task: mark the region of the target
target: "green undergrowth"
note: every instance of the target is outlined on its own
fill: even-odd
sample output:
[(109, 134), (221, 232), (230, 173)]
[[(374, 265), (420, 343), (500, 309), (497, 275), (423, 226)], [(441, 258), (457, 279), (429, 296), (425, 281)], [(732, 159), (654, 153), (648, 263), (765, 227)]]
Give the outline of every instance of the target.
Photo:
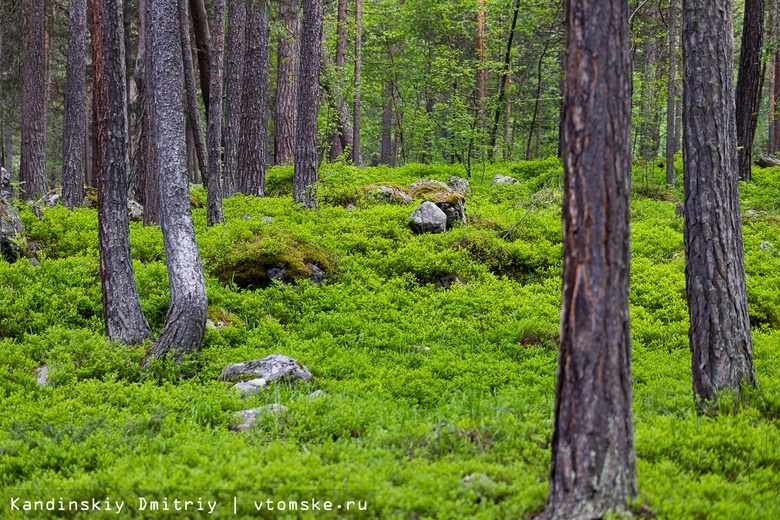
[[(210, 323), (202, 352), (178, 366), (162, 360), (144, 371), (139, 368), (146, 346), (125, 347), (108, 343), (103, 337), (96, 212), (89, 209), (48, 208), (39, 219), (29, 207), (20, 208), (29, 239), (38, 242), (40, 264), (0, 262), (0, 518), (50, 518), (51, 513), (16, 514), (7, 508), (12, 497), (125, 500), (134, 518), (199, 518), (180, 513), (139, 511), (138, 497), (218, 501), (213, 518), (232, 517), (235, 496), (241, 517), (309, 518), (308, 513), (254, 511), (252, 500), (367, 501), (367, 511), (320, 513), (323, 518), (531, 518), (543, 509), (549, 469), (561, 294), (561, 166), (556, 159), (474, 168), (466, 204), (468, 223), (438, 235), (413, 235), (405, 221), (418, 202), (406, 206), (365, 199), (365, 186), (384, 182), (406, 188), (416, 180), (465, 176), (462, 167), (417, 165), (358, 169), (336, 164), (321, 167), (320, 211), (308, 211), (291, 204), (291, 167), (272, 168), (265, 199), (238, 196), (225, 201), (226, 224), (207, 228), (205, 208), (194, 209), (197, 238), (207, 278)], [(691, 388), (684, 273), (683, 220), (674, 212), (681, 190), (662, 188), (662, 167), (647, 173), (636, 167), (633, 181), (631, 294), (634, 412), (639, 488), (636, 510), (651, 518), (765, 519), (780, 518), (780, 218), (780, 169), (756, 170), (753, 184), (742, 183), (747, 284), (759, 387), (710, 417), (696, 414)], [(169, 302), (164, 250), (160, 229), (131, 223), (131, 247), (142, 308), (155, 333), (161, 330)], [(313, 383), (276, 383), (244, 401), (217, 377), (227, 364), (274, 353), (290, 355), (312, 370)], [(287, 412), (262, 416), (256, 427), (239, 435), (231, 430), (233, 412), (274, 403), (285, 404)], [(299, 275), (290, 283), (239, 283), (240, 265), (259, 272), (280, 263)], [(313, 263), (327, 272), (321, 286), (307, 280)], [(51, 387), (36, 386), (35, 371), (46, 364)], [(490, 186), (495, 174), (515, 176), (520, 184)], [(103, 516), (65, 513), (64, 518)], [(326, 396), (308, 398), (317, 389)]]

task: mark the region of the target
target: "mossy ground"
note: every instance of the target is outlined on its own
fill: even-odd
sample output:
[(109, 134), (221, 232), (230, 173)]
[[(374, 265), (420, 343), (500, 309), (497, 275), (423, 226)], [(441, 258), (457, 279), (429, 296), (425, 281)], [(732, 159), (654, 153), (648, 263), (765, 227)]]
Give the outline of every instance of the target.
[[(203, 352), (182, 367), (159, 361), (146, 373), (139, 368), (144, 349), (107, 344), (103, 338), (95, 209), (48, 208), (39, 220), (26, 208), (21, 213), (30, 237), (44, 248), (37, 265), (0, 262), (0, 517), (11, 518), (10, 497), (126, 500), (136, 518), (182, 518), (181, 513), (137, 512), (137, 496), (219, 500), (215, 518), (232, 517), (232, 496), (251, 509), (251, 499), (367, 500), (368, 511), (329, 516), (363, 518), (529, 518), (543, 508), (549, 466), (561, 284), (560, 164), (551, 160), (478, 169), (468, 203), (469, 225), (438, 235), (413, 236), (405, 221), (414, 206), (366, 205), (349, 212), (339, 203), (375, 181), (407, 185), (422, 178), (444, 179), (463, 172), (455, 167), (410, 165), (400, 169), (323, 166), (318, 213), (293, 206), (287, 190), (291, 168), (270, 170), (268, 198), (236, 197), (225, 201), (226, 224), (207, 229), (205, 209), (194, 209), (197, 237), (207, 274), (210, 317), (230, 317), (229, 326), (207, 330)], [(754, 184), (742, 184), (743, 208), (755, 211), (744, 220), (746, 263), (759, 390), (748, 393), (738, 407), (724, 399), (719, 415), (697, 416), (691, 392), (681, 217), (675, 216), (674, 197), (645, 196), (655, 191), (638, 189), (632, 200), (632, 257), (631, 306), (633, 347), (634, 414), (640, 494), (634, 506), (662, 519), (780, 519), (780, 263), (780, 169), (756, 170)], [(318, 287), (308, 282), (246, 291), (218, 280), (215, 269), (261, 236), (291, 237), (323, 248), (338, 257), (338, 276)], [(216, 379), (226, 364), (273, 353), (290, 354), (314, 373), (313, 384), (275, 384), (245, 402)], [(131, 244), (142, 307), (156, 332), (162, 327), (169, 297), (160, 229), (132, 223)], [(229, 430), (232, 411), (279, 402), (290, 408), (285, 414), (265, 416), (257, 428), (239, 435)], [(44, 364), (52, 368), (50, 389), (35, 386), (35, 368)], [(495, 173), (515, 175), (521, 184), (490, 187)], [(431, 281), (446, 272), (465, 282), (438, 289)], [(307, 517), (305, 513), (280, 515), (253, 511), (252, 517)], [(650, 174), (651, 186), (662, 186), (663, 170)], [(318, 388), (328, 396), (307, 399)]]

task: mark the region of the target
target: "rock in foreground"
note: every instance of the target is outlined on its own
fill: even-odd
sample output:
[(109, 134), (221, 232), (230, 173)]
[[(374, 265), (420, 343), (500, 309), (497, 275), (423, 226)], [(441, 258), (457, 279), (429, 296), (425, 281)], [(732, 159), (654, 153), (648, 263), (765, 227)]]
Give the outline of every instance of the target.
[(426, 200), (412, 213), (408, 219), (409, 226), (415, 234), (430, 233), (441, 233), (446, 230), (447, 218), (447, 214), (435, 204)]

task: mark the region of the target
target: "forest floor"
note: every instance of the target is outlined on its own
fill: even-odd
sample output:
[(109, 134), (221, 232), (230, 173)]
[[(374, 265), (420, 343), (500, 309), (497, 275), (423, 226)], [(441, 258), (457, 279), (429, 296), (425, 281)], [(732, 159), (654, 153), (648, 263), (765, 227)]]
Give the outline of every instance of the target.
[[(413, 236), (405, 221), (415, 206), (379, 204), (364, 195), (363, 187), (379, 180), (407, 186), (420, 178), (446, 179), (464, 172), (459, 167), (410, 165), (399, 169), (322, 166), (319, 212), (306, 211), (291, 204), (291, 168), (271, 169), (265, 199), (236, 196), (225, 201), (226, 224), (207, 229), (205, 209), (193, 210), (206, 275), (211, 319), (218, 326), (207, 328), (203, 353), (180, 365), (158, 362), (145, 372), (138, 367), (145, 348), (110, 345), (103, 337), (95, 209), (47, 208), (39, 219), (27, 206), (21, 212), (30, 240), (38, 241), (40, 264), (0, 262), (0, 518), (197, 518), (209, 516), (279, 518), (529, 518), (543, 509), (548, 477), (561, 292), (561, 169), (556, 159), (474, 169), (466, 207), (469, 223), (442, 234)], [(662, 167), (636, 168), (631, 206), (631, 297), (635, 442), (640, 493), (633, 507), (644, 517), (664, 519), (780, 519), (780, 169), (756, 169), (754, 182), (742, 186), (747, 283), (759, 388), (736, 401), (724, 398), (716, 416), (697, 415), (692, 397), (684, 277), (683, 219), (674, 212), (682, 191), (664, 189)], [(160, 229), (131, 223), (131, 245), (142, 306), (155, 332), (163, 325), (169, 296)], [(217, 376), (227, 364), (277, 353), (291, 356), (312, 370), (313, 383), (272, 383), (259, 395), (243, 399)], [(328, 277), (321, 287), (309, 282), (241, 290), (226, 272), (244, 256), (305, 261), (307, 255), (327, 265)], [(25, 512), (12, 509), (38, 500), (57, 508), (92, 500), (126, 503), (122, 511), (58, 511)], [(287, 412), (264, 414), (252, 430), (232, 432), (235, 411), (275, 403), (287, 406)], [(36, 367), (50, 367), (50, 387), (36, 385)], [(516, 176), (520, 184), (490, 186), (496, 173)], [(150, 511), (151, 501), (166, 499), (170, 511)], [(175, 500), (195, 502), (184, 512), (174, 510)], [(194, 196), (203, 203), (206, 194), (196, 186)], [(308, 398), (317, 389), (326, 395)]]

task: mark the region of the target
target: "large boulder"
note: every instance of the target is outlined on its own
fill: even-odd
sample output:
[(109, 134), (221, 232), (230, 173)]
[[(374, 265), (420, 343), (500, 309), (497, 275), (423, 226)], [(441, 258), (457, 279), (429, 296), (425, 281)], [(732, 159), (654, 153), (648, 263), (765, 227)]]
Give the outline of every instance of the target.
[(364, 188), (367, 197), (379, 203), (408, 205), (412, 201), (412, 197), (407, 189), (402, 186), (392, 183), (378, 183), (369, 185)]
[(496, 174), (492, 182), (492, 186), (500, 184), (517, 184), (520, 182), (513, 177), (499, 174)]
[(267, 383), (282, 379), (300, 379), (310, 383), (312, 379), (312, 374), (307, 368), (292, 358), (279, 354), (273, 354), (259, 359), (232, 364), (225, 368), (219, 377), (219, 381), (246, 381), (258, 379), (262, 379)]
[(427, 179), (414, 182), (410, 185), (409, 192), (413, 199), (433, 200), (450, 195), (452, 191), (447, 184), (437, 180), (433, 180)]
[(11, 178), (10, 172), (4, 168), (0, 166), (0, 201), (7, 201), (13, 199), (13, 191), (10, 184)]
[(57, 205), (62, 199), (62, 188), (55, 188), (44, 195), (37, 201), (37, 205), (44, 207), (53, 207)]
[(129, 198), (127, 204), (129, 220), (134, 221), (143, 221), (143, 206), (138, 202)]
[(466, 197), (471, 194), (471, 190), (469, 181), (463, 178), (456, 176), (450, 176), (447, 182), (447, 185), (452, 191), (460, 194)]
[(430, 233), (440, 233), (446, 231), (447, 218), (447, 214), (435, 204), (429, 201), (425, 201), (412, 213), (408, 219), (409, 226), (415, 234)]
[(0, 256), (9, 262), (13, 262), (17, 260), (26, 252), (24, 248), (26, 240), (24, 227), (19, 215), (15, 208), (3, 201), (0, 201)]
[(440, 199), (435, 202), (436, 206), (444, 212), (447, 218), (446, 223), (446, 229), (449, 230), (458, 222), (465, 224), (466, 222), (465, 209), (465, 198), (459, 193), (453, 193), (448, 196)]

